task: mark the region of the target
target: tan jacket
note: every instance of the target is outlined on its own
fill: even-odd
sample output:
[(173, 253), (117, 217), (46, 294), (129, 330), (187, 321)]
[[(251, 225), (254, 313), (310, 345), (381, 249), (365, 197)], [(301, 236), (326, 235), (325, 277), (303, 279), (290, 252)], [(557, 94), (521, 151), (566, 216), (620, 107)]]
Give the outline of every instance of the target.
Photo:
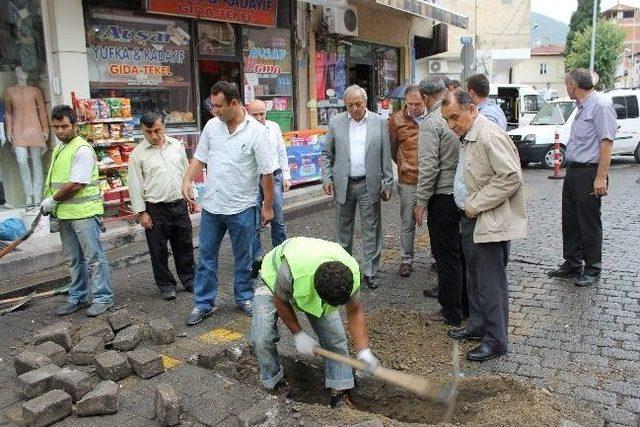
[(415, 119), (409, 115), (405, 106), (404, 108), (392, 114), (388, 121), (391, 151), (391, 156), (394, 162), (396, 162), (398, 170), (398, 182), (405, 184), (416, 185), (418, 178), (418, 140), (419, 126)]
[(461, 148), (464, 161), (463, 178), (469, 195), (466, 201), (465, 208), (477, 217), (474, 233), (474, 243), (482, 243), (504, 241), (526, 237), (527, 225), (525, 206), (524, 183), (517, 149), (507, 133), (479, 113), (471, 128), (465, 137)]

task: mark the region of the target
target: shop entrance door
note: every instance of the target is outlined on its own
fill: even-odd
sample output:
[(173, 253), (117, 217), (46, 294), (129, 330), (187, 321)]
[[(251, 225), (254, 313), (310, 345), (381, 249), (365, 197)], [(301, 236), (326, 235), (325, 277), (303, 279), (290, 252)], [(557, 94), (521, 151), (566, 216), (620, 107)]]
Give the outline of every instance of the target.
[(377, 107), (376, 103), (374, 71), (373, 65), (362, 63), (351, 63), (348, 71), (349, 85), (356, 84), (365, 89), (368, 99), (367, 108), (371, 111), (376, 111)]
[(212, 116), (205, 106), (205, 100), (209, 97), (211, 88), (217, 81), (226, 81), (235, 83), (240, 89), (241, 85), (241, 71), (240, 62), (230, 61), (204, 60), (198, 60), (199, 80), (199, 85), (201, 97), (201, 126), (203, 127)]

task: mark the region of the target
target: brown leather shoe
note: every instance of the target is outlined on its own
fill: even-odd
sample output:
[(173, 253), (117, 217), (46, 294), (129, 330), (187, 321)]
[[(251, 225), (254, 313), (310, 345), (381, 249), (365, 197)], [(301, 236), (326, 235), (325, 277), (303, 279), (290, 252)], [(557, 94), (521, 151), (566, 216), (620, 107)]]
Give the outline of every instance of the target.
[(401, 263), (399, 269), (398, 274), (403, 277), (409, 277), (411, 273), (412, 269), (411, 265), (407, 263)]

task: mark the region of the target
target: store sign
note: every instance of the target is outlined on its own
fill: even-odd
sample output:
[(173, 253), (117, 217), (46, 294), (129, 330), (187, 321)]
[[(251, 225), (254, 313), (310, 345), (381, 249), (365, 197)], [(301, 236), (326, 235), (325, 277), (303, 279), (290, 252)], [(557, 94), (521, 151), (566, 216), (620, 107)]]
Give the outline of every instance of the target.
[(97, 19), (90, 22), (87, 31), (87, 52), (89, 64), (90, 81), (103, 85), (113, 83), (129, 86), (157, 86), (167, 83), (175, 84), (189, 78), (189, 64), (190, 58), (189, 45), (190, 39), (186, 24), (175, 23), (159, 24), (157, 20), (146, 20), (141, 17), (139, 22), (116, 22)]
[(276, 22), (277, 0), (147, 0), (147, 11), (153, 13), (165, 14), (193, 18), (253, 25), (271, 27), (276, 27)]

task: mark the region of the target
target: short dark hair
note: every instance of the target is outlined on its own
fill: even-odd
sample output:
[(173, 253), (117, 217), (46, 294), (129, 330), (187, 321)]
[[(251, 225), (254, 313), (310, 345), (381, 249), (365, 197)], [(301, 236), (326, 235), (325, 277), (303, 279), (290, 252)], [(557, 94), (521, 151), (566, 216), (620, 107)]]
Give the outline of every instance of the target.
[(77, 115), (75, 111), (71, 106), (67, 105), (58, 105), (53, 107), (51, 115), (52, 120), (54, 119), (60, 121), (67, 117), (72, 125), (75, 125), (77, 122)]
[(422, 80), (419, 84), (420, 91), (421, 95), (426, 96), (436, 95), (444, 92), (447, 88), (446, 84), (442, 77), (434, 76)]
[(458, 89), (448, 93), (444, 98), (442, 102), (442, 106), (446, 107), (450, 105), (455, 102), (462, 107), (468, 107), (472, 102), (471, 98), (468, 92)]
[(450, 80), (450, 84), (447, 86), (453, 86), (454, 89), (460, 88), (461, 86), (461, 84), (459, 80)]
[(473, 90), (476, 94), (482, 98), (485, 98), (489, 96), (490, 88), (490, 84), (488, 79), (486, 75), (482, 74), (476, 74), (471, 76), (467, 80), (467, 90)]
[(350, 298), (354, 283), (353, 274), (349, 267), (343, 263), (338, 261), (328, 261), (319, 265), (314, 275), (314, 283), (316, 291), (322, 300), (333, 306), (344, 305)]
[(442, 79), (444, 81), (446, 88), (448, 88), (452, 85), (452, 81), (449, 77), (445, 76), (443, 76)]
[(594, 87), (592, 78), (591, 74), (589, 70), (584, 68), (577, 68), (568, 72), (567, 77), (576, 84), (577, 87), (584, 90), (590, 90)]
[(404, 93), (405, 97), (409, 94), (413, 92), (420, 92), (420, 89), (418, 85), (408, 85), (406, 88)]
[(215, 83), (211, 89), (211, 95), (215, 96), (221, 92), (224, 96), (226, 103), (229, 104), (235, 99), (241, 104), (240, 92), (236, 84), (231, 82), (223, 81), (219, 81)]
[(160, 114), (156, 112), (150, 111), (148, 111), (143, 113), (140, 119), (140, 123), (145, 126), (145, 127), (150, 128), (154, 126), (156, 121), (160, 120), (163, 125), (165, 123), (163, 115)]

